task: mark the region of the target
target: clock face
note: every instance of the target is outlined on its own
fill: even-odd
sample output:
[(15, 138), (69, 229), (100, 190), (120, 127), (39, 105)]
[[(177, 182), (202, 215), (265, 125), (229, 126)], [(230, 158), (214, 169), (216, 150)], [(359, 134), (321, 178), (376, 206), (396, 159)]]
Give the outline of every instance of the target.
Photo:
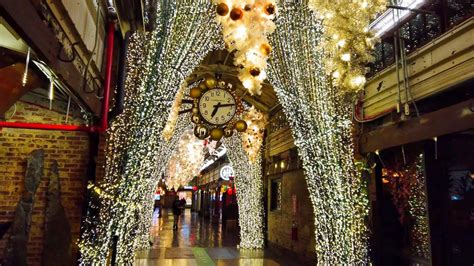
[(233, 95), (229, 92), (223, 89), (217, 88), (211, 89), (203, 93), (199, 100), (199, 105), (198, 105), (200, 114), (205, 121), (210, 124), (217, 125), (223, 125), (229, 122), (234, 116), (236, 112), (236, 101)]

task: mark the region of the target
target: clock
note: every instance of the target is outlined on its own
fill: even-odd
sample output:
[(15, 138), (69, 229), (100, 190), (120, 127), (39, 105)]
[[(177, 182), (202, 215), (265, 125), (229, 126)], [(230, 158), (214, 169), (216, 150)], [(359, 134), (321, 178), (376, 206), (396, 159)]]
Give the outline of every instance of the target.
[(203, 120), (209, 124), (221, 126), (226, 124), (233, 119), (237, 109), (236, 99), (232, 93), (224, 89), (217, 87), (204, 91), (199, 99), (198, 106), (199, 113)]

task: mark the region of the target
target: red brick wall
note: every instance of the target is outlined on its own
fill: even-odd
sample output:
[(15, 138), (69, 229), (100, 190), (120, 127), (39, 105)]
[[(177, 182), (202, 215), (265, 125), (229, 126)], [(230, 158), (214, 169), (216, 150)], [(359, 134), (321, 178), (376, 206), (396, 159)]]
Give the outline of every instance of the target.
[[(36, 194), (28, 245), (28, 265), (40, 265), (43, 248), (44, 218), (46, 203), (46, 193), (51, 164), (53, 159), (58, 160), (61, 190), (61, 200), (71, 227), (73, 243), (71, 248), (75, 257), (77, 253), (77, 241), (79, 236), (82, 210), (86, 186), (86, 173), (89, 151), (89, 138), (87, 133), (3, 128), (0, 132), (0, 223), (12, 221), (15, 214), (15, 207), (24, 189), (23, 181), (26, 168), (26, 159), (30, 152), (36, 149), (45, 149), (45, 166), (44, 175)], [(16, 121), (50, 123), (64, 123), (64, 115), (29, 103), (17, 102), (15, 115), (8, 121)], [(6, 241), (8, 237), (8, 232), (0, 242), (0, 258), (3, 258)], [(13, 112), (13, 108), (5, 114), (8, 118)], [(74, 121), (75, 125), (81, 121)]]

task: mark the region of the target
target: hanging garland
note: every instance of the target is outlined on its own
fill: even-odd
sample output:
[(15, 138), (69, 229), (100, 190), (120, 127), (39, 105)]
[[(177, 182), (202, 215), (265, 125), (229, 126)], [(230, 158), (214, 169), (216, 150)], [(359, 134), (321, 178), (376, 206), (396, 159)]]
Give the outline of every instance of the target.
[(357, 91), (363, 89), (365, 84), (366, 64), (374, 60), (372, 54), (376, 40), (373, 34), (368, 29), (368, 25), (375, 16), (386, 9), (387, 0), (339, 0), (335, 1), (319, 0), (309, 0), (309, 7), (319, 14), (319, 18), (322, 22), (324, 38), (319, 47), (324, 49), (328, 56), (326, 60), (326, 72), (332, 75), (332, 80), (334, 85), (349, 91)]
[(263, 138), (265, 127), (268, 122), (268, 116), (265, 114), (259, 111), (254, 107), (251, 107), (243, 116), (243, 120), (245, 120), (248, 126), (246, 131), (242, 132), (242, 143), (245, 150), (251, 163), (255, 163), (260, 155), (261, 147), (262, 149)]
[(266, 78), (267, 60), (271, 51), (271, 47), (268, 43), (267, 36), (273, 32), (275, 27), (273, 20), (277, 11), (275, 0), (232, 0), (228, 1), (218, 0), (212, 0), (216, 5), (217, 21), (222, 24), (223, 28), (222, 32), (226, 48), (230, 52), (235, 51), (234, 60), (234, 65), (239, 67), (239, 72), (238, 76), (244, 87), (249, 90), (250, 94), (261, 94), (262, 83)]
[(190, 128), (182, 134), (173, 154), (170, 158), (168, 164), (167, 178), (165, 182), (168, 189), (173, 188), (176, 192), (180, 186), (185, 186), (191, 181), (193, 177), (199, 174), (200, 168), (204, 160), (203, 141), (196, 138)]

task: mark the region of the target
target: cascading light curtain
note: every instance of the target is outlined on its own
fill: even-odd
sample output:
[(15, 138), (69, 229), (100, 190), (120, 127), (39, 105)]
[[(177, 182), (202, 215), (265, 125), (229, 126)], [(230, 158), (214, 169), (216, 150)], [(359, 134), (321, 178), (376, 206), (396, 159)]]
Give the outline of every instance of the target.
[(258, 249), (264, 247), (264, 239), (263, 224), (264, 220), (263, 199), (263, 187), (261, 154), (258, 154), (254, 162), (250, 162), (247, 154), (242, 145), (242, 138), (240, 134), (234, 134), (232, 137), (223, 139), (223, 143), (227, 149), (227, 155), (235, 172), (235, 180), (234, 178), (238, 205), (240, 233), (240, 247), (246, 249)]
[(214, 7), (209, 0), (182, 0), (178, 1), (156, 1), (156, 28), (145, 37), (134, 36), (131, 41), (129, 67), (129, 75), (126, 81), (126, 94), (123, 113), (114, 121), (108, 131), (105, 177), (100, 184), (106, 197), (99, 197), (99, 202), (92, 204), (89, 214), (86, 220), (80, 244), (82, 264), (96, 264), (105, 265), (112, 245), (112, 239), (117, 236), (117, 264), (126, 264), (132, 262), (135, 249), (146, 247), (148, 243), (146, 238), (149, 218), (152, 187), (160, 177), (156, 165), (156, 158), (159, 150), (162, 133), (177, 90), (209, 51), (222, 48), (222, 41), (220, 37), (220, 29), (214, 18)]
[(303, 161), (303, 166), (315, 217), (315, 231), (317, 263), (323, 265), (366, 264), (368, 259), (368, 251), (364, 218), (367, 213), (367, 203), (362, 193), (363, 189), (353, 161), (353, 148), (351, 134), (351, 114), (349, 106), (344, 100), (344, 95), (329, 85), (325, 71), (324, 60), (324, 51), (319, 45), (322, 40), (322, 26), (315, 14), (309, 9), (305, 1), (286, 0), (278, 2), (279, 14), (276, 20), (277, 29), (270, 38), (273, 51), (270, 57), (269, 79), (275, 90), (285, 113), (289, 121), (299, 154)]

